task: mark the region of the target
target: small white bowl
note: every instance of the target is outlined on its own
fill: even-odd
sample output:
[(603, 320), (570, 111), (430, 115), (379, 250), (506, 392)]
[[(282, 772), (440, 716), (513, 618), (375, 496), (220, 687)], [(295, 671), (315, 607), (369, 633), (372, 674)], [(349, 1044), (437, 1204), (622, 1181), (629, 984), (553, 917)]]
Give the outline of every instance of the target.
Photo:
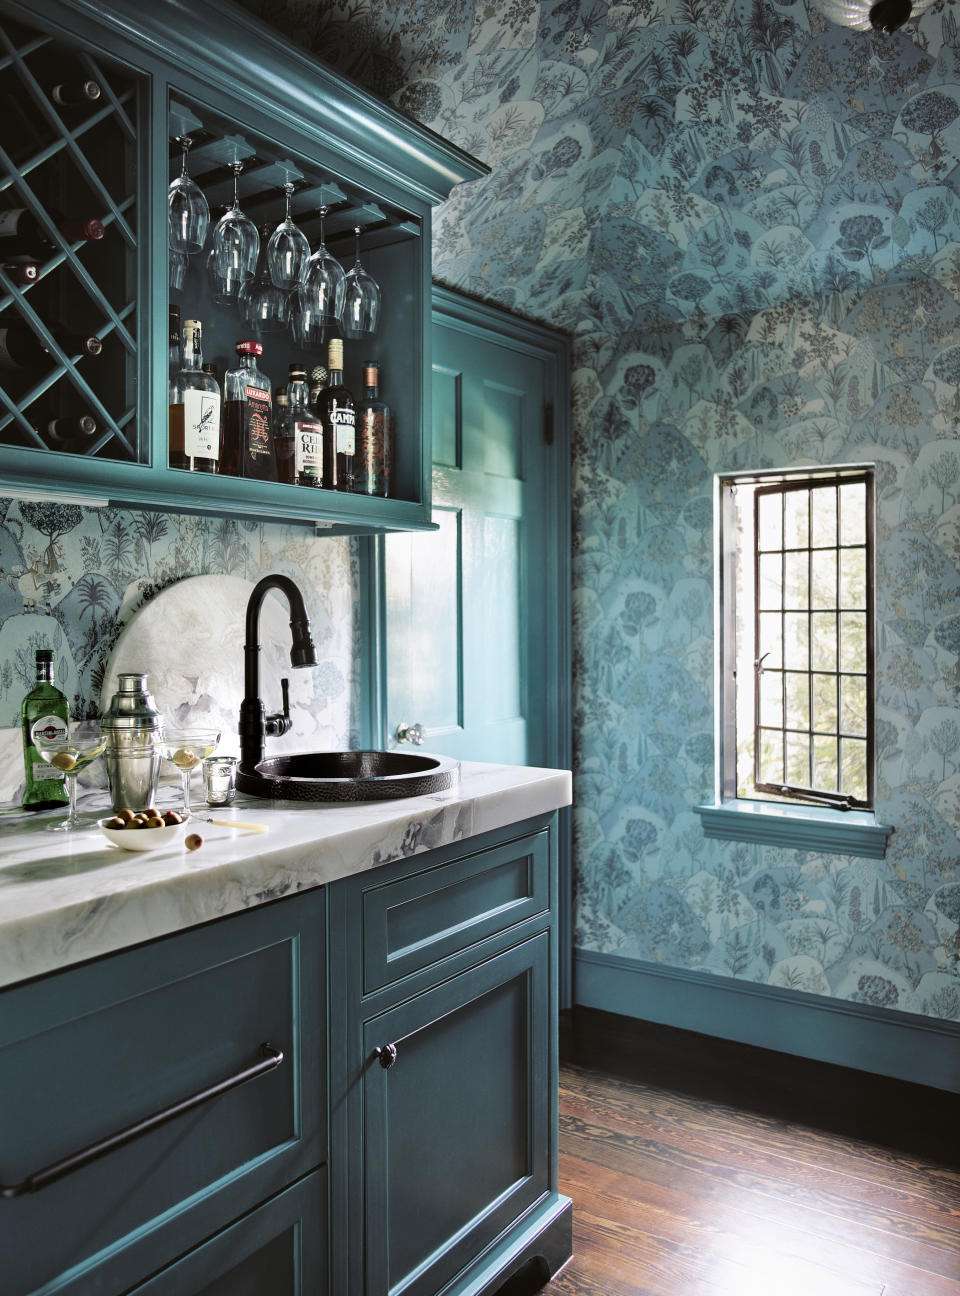
[(104, 837), (112, 844), (125, 850), (134, 851), (148, 851), (165, 846), (175, 845), (185, 834), (189, 821), (189, 816), (182, 823), (151, 829), (113, 829), (106, 825), (114, 816), (98, 820), (98, 825)]

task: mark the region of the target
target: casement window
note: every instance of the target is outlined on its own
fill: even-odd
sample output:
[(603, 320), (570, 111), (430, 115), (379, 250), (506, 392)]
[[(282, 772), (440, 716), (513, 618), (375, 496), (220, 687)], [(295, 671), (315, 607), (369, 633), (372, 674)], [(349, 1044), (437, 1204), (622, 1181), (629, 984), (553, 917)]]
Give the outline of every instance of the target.
[[(716, 805), (699, 809), (705, 817), (729, 808), (767, 810), (766, 825), (775, 809), (766, 802), (798, 810), (857, 812), (851, 818), (873, 825), (874, 789), (874, 472), (871, 466), (837, 467), (720, 476), (717, 480), (717, 599), (716, 603), (718, 720)], [(711, 835), (740, 836), (730, 826)]]

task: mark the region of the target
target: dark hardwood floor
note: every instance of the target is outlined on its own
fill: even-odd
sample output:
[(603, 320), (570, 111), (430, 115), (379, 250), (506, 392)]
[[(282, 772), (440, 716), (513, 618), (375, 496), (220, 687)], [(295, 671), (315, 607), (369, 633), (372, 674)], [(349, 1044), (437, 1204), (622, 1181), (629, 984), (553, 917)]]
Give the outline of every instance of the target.
[(896, 1296), (960, 1296), (960, 1096), (664, 1028), (578, 1010), (560, 1081), (560, 1188), (574, 1199), (574, 1259), (546, 1289), (546, 1296)]

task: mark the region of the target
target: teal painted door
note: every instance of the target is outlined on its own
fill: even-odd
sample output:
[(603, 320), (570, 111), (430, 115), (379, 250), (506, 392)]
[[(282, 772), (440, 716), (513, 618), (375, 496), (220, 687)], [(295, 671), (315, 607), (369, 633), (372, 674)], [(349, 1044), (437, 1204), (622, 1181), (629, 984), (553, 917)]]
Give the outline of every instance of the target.
[(546, 360), (508, 339), (434, 317), (433, 336), (433, 519), (439, 529), (432, 533), (392, 535), (384, 540), (384, 591), (386, 618), (386, 729), (391, 746), (399, 723), (420, 724), (426, 732), (423, 749), (465, 759), (515, 764), (551, 764), (546, 737), (547, 696), (552, 683), (544, 656), (552, 538), (548, 520), (549, 458), (559, 450), (544, 441), (545, 413), (550, 381)]

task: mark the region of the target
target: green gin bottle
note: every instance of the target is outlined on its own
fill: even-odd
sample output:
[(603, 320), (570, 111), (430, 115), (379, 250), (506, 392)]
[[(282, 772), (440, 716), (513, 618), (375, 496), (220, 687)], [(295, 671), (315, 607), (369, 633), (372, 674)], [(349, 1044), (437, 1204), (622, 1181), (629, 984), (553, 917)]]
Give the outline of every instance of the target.
[(52, 650), (41, 649), (36, 652), (36, 685), (25, 697), (21, 706), (21, 720), (26, 778), (22, 804), (25, 809), (40, 810), (59, 807), (70, 803), (63, 772), (44, 761), (37, 749), (36, 742), (39, 735), (48, 742), (56, 740), (63, 741), (69, 733), (69, 713), (67, 699), (54, 683)]

